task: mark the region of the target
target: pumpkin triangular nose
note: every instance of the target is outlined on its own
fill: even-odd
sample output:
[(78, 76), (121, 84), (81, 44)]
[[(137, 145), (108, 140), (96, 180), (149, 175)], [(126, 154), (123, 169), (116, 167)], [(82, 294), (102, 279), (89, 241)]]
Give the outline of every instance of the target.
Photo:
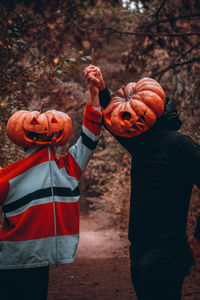
[(35, 117), (34, 116), (30, 123), (32, 125), (39, 125), (39, 123)]
[(53, 117), (52, 116), (51, 123), (58, 123), (58, 121)]

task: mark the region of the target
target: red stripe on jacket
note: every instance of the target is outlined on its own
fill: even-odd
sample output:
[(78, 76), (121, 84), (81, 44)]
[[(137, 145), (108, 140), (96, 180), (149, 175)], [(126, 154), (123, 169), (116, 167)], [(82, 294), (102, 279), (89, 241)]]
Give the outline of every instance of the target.
[(83, 123), (85, 127), (95, 135), (99, 135), (101, 130), (101, 120), (102, 116), (101, 112), (96, 111), (91, 105), (87, 103), (85, 112), (84, 116), (84, 120)]
[(66, 170), (69, 175), (75, 177), (79, 182), (82, 172), (82, 171), (72, 155), (71, 154), (69, 151), (68, 153), (67, 153), (59, 158), (58, 160), (57, 158), (57, 163), (59, 168), (65, 167)]
[[(3, 169), (7, 174), (7, 179), (10, 180), (15, 177), (16, 177), (21, 174), (35, 166), (40, 164), (49, 160), (48, 155), (48, 147), (46, 147), (42, 149), (41, 148), (28, 157), (24, 159), (20, 160), (9, 165)], [(38, 155), (38, 152), (40, 152), (40, 155)]]
[(79, 202), (71, 203), (56, 202), (56, 219), (57, 235), (65, 235), (78, 234), (79, 232), (79, 214), (80, 216)]
[(5, 171), (5, 169), (4, 169), (0, 171), (0, 205), (3, 205), (4, 202), (7, 198), (9, 190), (10, 185), (9, 184), (7, 175)]
[(20, 160), (11, 164), (7, 166), (1, 171), (0, 172), (0, 205), (3, 205), (8, 195), (9, 189), (10, 188), (9, 181), (10, 180), (20, 175), (31, 168), (46, 161), (48, 161), (48, 149), (46, 146), (44, 149), (40, 149), (40, 155), (38, 156), (37, 150), (35, 153), (28, 157), (22, 160)]
[[(5, 218), (2, 226), (0, 232), (1, 240), (8, 241), (20, 241), (31, 240), (55, 236), (54, 219), (54, 214), (53, 203), (47, 203), (31, 207), (24, 212), (16, 216)], [(55, 203), (56, 207), (56, 213), (58, 214), (56, 218), (57, 235), (70, 235), (79, 233), (79, 202), (71, 203), (60, 203)]]

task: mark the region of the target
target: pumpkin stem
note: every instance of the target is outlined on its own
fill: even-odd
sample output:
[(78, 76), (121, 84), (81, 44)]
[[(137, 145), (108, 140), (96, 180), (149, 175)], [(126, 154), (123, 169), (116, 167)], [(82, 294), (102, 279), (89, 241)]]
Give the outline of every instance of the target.
[(40, 114), (44, 113), (43, 112), (44, 105), (47, 103), (47, 99), (43, 99), (41, 105), (40, 110)]
[(125, 86), (122, 86), (122, 89), (126, 100), (128, 100), (128, 97), (125, 91)]

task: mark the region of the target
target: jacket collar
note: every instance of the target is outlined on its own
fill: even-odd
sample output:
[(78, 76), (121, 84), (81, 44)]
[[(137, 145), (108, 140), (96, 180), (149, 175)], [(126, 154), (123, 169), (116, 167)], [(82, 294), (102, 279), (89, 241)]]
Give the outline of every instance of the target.
[(33, 154), (37, 151), (43, 148), (45, 148), (37, 145), (36, 146), (29, 148), (26, 150), (25, 149), (26, 157), (32, 156), (31, 155)]

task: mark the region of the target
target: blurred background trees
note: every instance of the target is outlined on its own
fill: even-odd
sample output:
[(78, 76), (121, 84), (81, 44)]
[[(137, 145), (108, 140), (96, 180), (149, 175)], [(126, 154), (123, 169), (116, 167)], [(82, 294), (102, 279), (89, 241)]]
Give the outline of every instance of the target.
[[(18, 109), (38, 110), (42, 99), (47, 97), (48, 101), (46, 108), (57, 109), (69, 113), (74, 123), (74, 136), (64, 148), (58, 149), (58, 153), (63, 153), (75, 141), (79, 134), (84, 107), (89, 95), (83, 76), (83, 69), (91, 63), (97, 64), (101, 68), (108, 86), (112, 92), (130, 81), (136, 81), (142, 77), (147, 76), (152, 77), (160, 82), (167, 94), (174, 99), (183, 121), (182, 131), (192, 136), (198, 142), (200, 135), (200, 108), (199, 104), (200, 92), (200, 4), (198, 0), (162, 0), (144, 1), (114, 0), (110, 1), (100, 0), (70, 0), (66, 1), (56, 0), (40, 0), (8, 1), (2, 0), (0, 4), (0, 67), (0, 168), (25, 156), (23, 151), (9, 142), (6, 135), (6, 123), (11, 114)], [(129, 185), (129, 168), (130, 158), (104, 129), (97, 150), (86, 171), (82, 184), (82, 194), (86, 200), (82, 206), (93, 208), (102, 208), (106, 211), (111, 212), (121, 218), (127, 217), (128, 213)], [(199, 207), (192, 208), (191, 221)], [(194, 191), (196, 202), (197, 206), (198, 192)], [(97, 196), (99, 201), (93, 201)]]
[[(139, 72), (139, 76), (145, 74), (158, 80), (163, 86), (169, 95), (174, 98), (181, 114), (184, 130), (191, 133), (199, 139), (199, 119), (200, 79), (198, 75), (200, 68), (200, 5), (199, 1), (183, 0), (179, 1), (169, 0), (161, 1), (137, 1), (137, 5), (141, 5), (138, 22), (134, 31), (135, 35), (132, 41), (129, 49), (125, 54), (123, 58), (127, 68), (132, 72)], [(124, 34), (130, 34), (130, 30), (128, 31)], [(139, 38), (136, 33), (140, 33)]]

